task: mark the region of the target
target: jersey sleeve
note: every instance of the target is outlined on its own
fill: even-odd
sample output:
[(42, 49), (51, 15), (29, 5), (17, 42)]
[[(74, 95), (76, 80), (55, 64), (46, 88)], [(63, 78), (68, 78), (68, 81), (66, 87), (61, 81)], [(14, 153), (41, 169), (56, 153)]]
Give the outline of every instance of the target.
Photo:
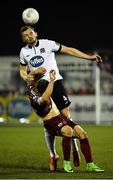
[(25, 60), (22, 50), (20, 52), (19, 61), (20, 59), (20, 64), (24, 66), (28, 65), (27, 64), (27, 62)]
[(50, 40), (48, 40), (48, 45), (50, 49), (52, 52), (56, 52), (60, 51), (61, 47), (61, 44), (57, 42)]
[(40, 97), (36, 95), (37, 96), (33, 96), (33, 99), (34, 103), (38, 103), (40, 106)]
[(38, 97), (37, 102), (40, 106), (42, 103), (42, 97)]

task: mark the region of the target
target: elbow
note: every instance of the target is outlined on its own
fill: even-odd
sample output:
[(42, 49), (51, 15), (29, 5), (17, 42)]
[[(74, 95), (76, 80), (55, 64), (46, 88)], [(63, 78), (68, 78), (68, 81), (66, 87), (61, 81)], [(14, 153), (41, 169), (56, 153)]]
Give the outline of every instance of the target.
[(48, 102), (49, 98), (48, 96), (42, 95), (42, 101), (44, 102)]

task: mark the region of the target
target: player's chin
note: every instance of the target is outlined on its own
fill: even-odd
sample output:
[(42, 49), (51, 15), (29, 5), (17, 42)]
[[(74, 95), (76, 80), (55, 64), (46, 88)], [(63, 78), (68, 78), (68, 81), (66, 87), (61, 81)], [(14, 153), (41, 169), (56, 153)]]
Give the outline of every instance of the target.
[(28, 44), (32, 44), (36, 42), (36, 39), (32, 37), (30, 37), (26, 40)]
[(28, 44), (31, 45), (35, 43), (36, 42), (32, 39), (28, 41)]

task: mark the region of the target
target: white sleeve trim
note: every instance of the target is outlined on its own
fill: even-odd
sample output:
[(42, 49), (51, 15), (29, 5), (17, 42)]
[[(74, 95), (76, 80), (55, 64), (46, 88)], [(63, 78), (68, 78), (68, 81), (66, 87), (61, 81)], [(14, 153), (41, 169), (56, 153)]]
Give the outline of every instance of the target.
[(37, 101), (39, 105), (41, 105), (43, 101), (42, 102), (42, 97), (39, 97)]

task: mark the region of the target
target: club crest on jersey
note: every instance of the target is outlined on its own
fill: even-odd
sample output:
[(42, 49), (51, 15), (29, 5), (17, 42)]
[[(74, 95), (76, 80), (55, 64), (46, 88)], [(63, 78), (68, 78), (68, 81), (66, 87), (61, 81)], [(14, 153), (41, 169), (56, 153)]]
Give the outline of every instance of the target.
[(33, 67), (37, 67), (41, 66), (44, 62), (44, 58), (41, 56), (35, 56), (30, 59), (30, 63)]
[(45, 48), (41, 48), (40, 51), (40, 53), (44, 53), (45, 52)]

